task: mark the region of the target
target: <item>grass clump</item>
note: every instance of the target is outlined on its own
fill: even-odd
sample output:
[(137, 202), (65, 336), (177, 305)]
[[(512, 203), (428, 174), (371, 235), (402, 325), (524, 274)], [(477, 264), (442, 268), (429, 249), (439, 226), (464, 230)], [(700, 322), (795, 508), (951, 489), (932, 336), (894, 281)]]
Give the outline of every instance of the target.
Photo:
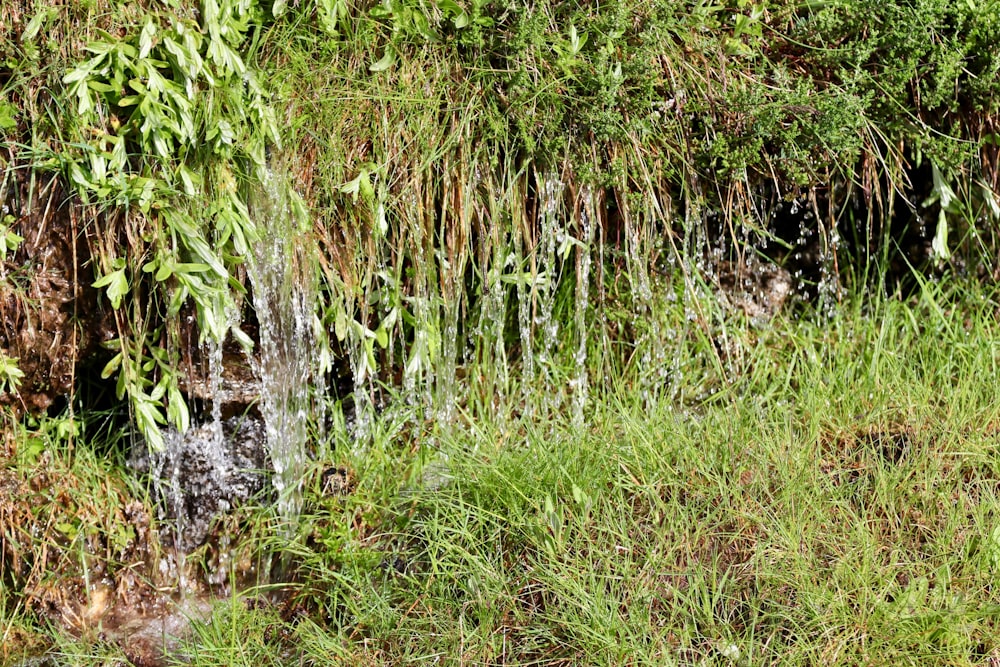
[[(120, 461), (105, 458), (97, 448), (100, 437), (85, 427), (96, 425), (65, 415), (18, 426), (9, 434), (11, 446), (0, 457), (0, 619), (4, 636), (0, 661), (10, 665), (44, 652), (56, 641), (60, 651), (90, 651), (72, 639), (81, 635), (95, 639), (102, 621), (115, 607), (139, 610), (155, 596), (160, 574), (153, 569), (159, 550), (155, 516), (138, 485), (130, 484)], [(120, 655), (120, 651), (109, 645), (104, 648)], [(71, 664), (97, 664), (92, 662), (75, 662)]]

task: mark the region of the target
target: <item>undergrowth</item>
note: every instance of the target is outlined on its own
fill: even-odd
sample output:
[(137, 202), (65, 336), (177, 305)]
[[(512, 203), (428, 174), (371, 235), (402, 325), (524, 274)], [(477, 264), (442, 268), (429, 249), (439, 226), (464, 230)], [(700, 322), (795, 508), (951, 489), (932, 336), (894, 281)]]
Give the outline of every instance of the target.
[[(317, 447), (306, 478), (303, 511), (292, 533), (274, 529), (268, 507), (225, 529), (235, 553), (270, 554), (275, 583), (232, 591), (172, 655), (199, 665), (301, 664), (398, 664), (431, 659), (458, 664), (887, 664), (988, 664), (998, 657), (994, 580), (1000, 565), (997, 516), (996, 407), (992, 389), (997, 380), (996, 294), (978, 287), (926, 281), (912, 298), (852, 298), (830, 319), (780, 315), (764, 325), (704, 302), (717, 327), (672, 340), (682, 371), (657, 390), (635, 366), (623, 366), (596, 385), (580, 422), (552, 399), (554, 372), (499, 399), (463, 402), (455, 422), (427, 420), (400, 396), (373, 422), (370, 440), (352, 442), (333, 405), (334, 426)], [(64, 577), (84, 565), (108, 582), (129, 567), (115, 540), (124, 523), (105, 510), (122, 506), (82, 440), (65, 475), (58, 506), (5, 504), (8, 547), (18, 554), (47, 553), (63, 565), (41, 562), (39, 574)], [(24, 646), (47, 644), (37, 583), (3, 595), (4, 631)], [(29, 440), (3, 479), (23, 479), (42, 499), (57, 489), (31, 471), (31, 459), (46, 457), (45, 476), (59, 468), (58, 441)], [(83, 665), (124, 664), (122, 655), (86, 631), (79, 640), (60, 634), (55, 650)], [(664, 301), (656, 312), (665, 331), (687, 323), (686, 304)], [(470, 397), (490, 385), (489, 368), (469, 369)], [(87, 615), (67, 589), (58, 587), (67, 602), (48, 613)], [(61, 437), (57, 420), (38, 431)], [(76, 549), (68, 530), (75, 530), (86, 549)], [(572, 378), (575, 370), (567, 357), (562, 374)], [(27, 565), (4, 576), (25, 576)]]
[[(387, 414), (371, 447), (360, 450), (343, 440), (319, 458), (297, 538), (273, 545), (290, 559), (297, 574), (283, 618), (271, 607), (235, 630), (271, 624), (270, 656), (282, 651), (307, 663), (397, 664), (434, 659), (451, 664), (988, 664), (1000, 654), (995, 638), (998, 603), (992, 584), (999, 566), (993, 385), (997, 376), (996, 297), (979, 291), (957, 298), (939, 285), (929, 285), (909, 303), (890, 299), (849, 304), (835, 319), (818, 324), (779, 318), (766, 331), (730, 326), (746, 353), (742, 372), (708, 399), (686, 407), (669, 398), (647, 399), (624, 377), (605, 385), (580, 426), (560, 413), (544, 413), (549, 388), (540, 384), (526, 394), (536, 409), (511, 401), (490, 419), (473, 413), (453, 427), (428, 424), (414, 431), (406, 414)], [(231, 640), (207, 628), (189, 646), (197, 664), (241, 664)], [(695, 357), (709, 342), (692, 340), (684, 353)], [(236, 616), (246, 614), (245, 603), (234, 599)]]
[[(999, 566), (994, 435), (996, 241), (1000, 14), (999, 2), (751, 2), (502, 3), (479, 0), (112, 2), (98, 0), (59, 7), (23, 0), (0, 7), (1, 314), (0, 376), (10, 454), (2, 459), (3, 560), (0, 631), (26, 649), (44, 643), (41, 613), (87, 620), (96, 596), (89, 583), (63, 602), (52, 577), (126, 571), (140, 536), (120, 533), (154, 510), (126, 503), (120, 469), (76, 440), (73, 396), (64, 415), (21, 418), (49, 378), (17, 367), (31, 347), (8, 324), (39, 307), (24, 284), (41, 276), (69, 295), (57, 305), (81, 319), (87, 303), (99, 322), (80, 367), (115, 384), (140, 437), (121, 437), (121, 446), (163, 446), (162, 428), (186, 429), (190, 422), (181, 357), (211, 340), (250, 350), (260, 343), (248, 274), (270, 215), (284, 215), (298, 270), (321, 282), (308, 327), (318, 345), (312, 379), (335, 422), (319, 425), (305, 511), (291, 534), (277, 531), (268, 512), (231, 520), (272, 554), (290, 593), (279, 606), (237, 598), (198, 628), (184, 654), (198, 664), (453, 662), (531, 664), (628, 663), (973, 664), (999, 661), (993, 579)], [(57, 227), (82, 240), (72, 268), (54, 278), (26, 240)], [(781, 264), (797, 295), (763, 307), (743, 297), (771, 294), (745, 282)], [(60, 650), (87, 664), (125, 660), (115, 650), (63, 636)], [(348, 442), (341, 409), (362, 421), (364, 436)], [(401, 399), (378, 416), (385, 395)]]

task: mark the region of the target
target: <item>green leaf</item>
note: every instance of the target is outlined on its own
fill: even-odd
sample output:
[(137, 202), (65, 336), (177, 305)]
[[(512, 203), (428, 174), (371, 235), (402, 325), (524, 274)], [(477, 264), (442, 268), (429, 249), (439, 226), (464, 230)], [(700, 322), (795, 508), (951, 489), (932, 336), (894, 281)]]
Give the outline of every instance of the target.
[(121, 365), (123, 357), (122, 352), (119, 352), (106, 364), (101, 373), (101, 379), (107, 379), (117, 372)]
[(54, 7), (48, 7), (35, 15), (28, 24), (21, 36), (21, 42), (25, 43), (33, 40), (40, 31), (41, 27), (52, 17), (56, 15), (58, 10)]
[(19, 386), (25, 374), (18, 368), (19, 357), (7, 357), (3, 352), (0, 352), (0, 390), (15, 389)]
[(0, 101), (0, 130), (7, 130), (12, 129), (17, 126), (16, 116), (17, 110), (13, 105), (6, 101)]
[(229, 122), (223, 119), (220, 119), (217, 124), (218, 130), (218, 135), (223, 144), (230, 145), (233, 143), (235, 136), (232, 126)]
[(196, 195), (201, 182), (201, 177), (197, 174), (182, 164), (178, 169), (177, 173), (182, 183), (185, 193), (190, 196)]
[(155, 452), (161, 452), (165, 447), (165, 441), (158, 425), (165, 422), (157, 404), (140, 391), (131, 398), (137, 426), (144, 437), (151, 450)]
[(106, 287), (106, 294), (114, 310), (120, 309), (122, 299), (127, 292), (129, 288), (127, 279), (125, 275), (125, 269), (121, 268), (103, 276), (91, 285), (96, 288)]
[(395, 53), (391, 47), (387, 47), (382, 57), (368, 68), (370, 72), (380, 72), (388, 69), (395, 63)]
[(140, 47), (138, 57), (141, 59), (146, 59), (154, 45), (154, 40), (156, 33), (157, 27), (150, 15), (147, 14), (143, 28), (140, 34), (139, 41)]
[(175, 427), (179, 432), (183, 433), (187, 431), (190, 425), (190, 414), (186, 402), (175, 383), (171, 383), (168, 393), (167, 418)]
[(75, 536), (78, 532), (78, 528), (71, 523), (67, 522), (60, 522), (55, 525), (56, 530), (61, 533), (71, 538)]
[(8, 215), (3, 224), (0, 224), (0, 259), (6, 259), (8, 252), (15, 252), (20, 245), (24, 238), (9, 229), (7, 225), (9, 224), (8, 219), (13, 222), (13, 216)]
[(347, 336), (348, 322), (346, 312), (341, 304), (337, 301), (335, 308), (336, 308), (334, 326), (334, 331), (337, 338), (341, 342), (345, 341)]
[(932, 241), (932, 254), (936, 261), (943, 262), (950, 259), (950, 252), (948, 248), (948, 226), (946, 214), (943, 204), (939, 213), (939, 217), (935, 235)]
[(254, 349), (254, 341), (241, 329), (237, 326), (232, 326), (230, 330), (234, 340), (240, 345), (243, 350), (249, 353)]
[(165, 258), (159, 262), (159, 267), (154, 276), (155, 280), (159, 282), (162, 282), (166, 280), (174, 274), (175, 266), (173, 262)]

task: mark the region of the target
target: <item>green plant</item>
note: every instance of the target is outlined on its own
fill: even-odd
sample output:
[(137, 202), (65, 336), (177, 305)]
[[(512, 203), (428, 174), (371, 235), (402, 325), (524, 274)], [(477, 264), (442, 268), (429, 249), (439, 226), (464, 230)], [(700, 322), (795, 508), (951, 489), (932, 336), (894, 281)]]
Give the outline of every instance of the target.
[(24, 373), (18, 367), (18, 358), (14, 357), (9, 357), (0, 352), (0, 392), (17, 390)]
[[(93, 286), (104, 289), (111, 308), (121, 313), (116, 354), (104, 369), (105, 377), (118, 372), (118, 394), (130, 398), (139, 429), (153, 448), (163, 447), (158, 425), (168, 421), (184, 430), (190, 419), (175, 377), (176, 320), (185, 302), (194, 301), (200, 337), (222, 341), (231, 331), (242, 344), (250, 341), (237, 329), (243, 289), (234, 274), (257, 235), (247, 207), (244, 180), (256, 180), (265, 168), (265, 144), (281, 145), (276, 120), (254, 69), (245, 63), (243, 54), (251, 27), (258, 24), (260, 11), (255, 2), (206, 0), (198, 21), (179, 14), (145, 14), (137, 34), (120, 38), (107, 34), (86, 47), (92, 55), (62, 78), (76, 102), (77, 116), (70, 128), (77, 139), (56, 156), (81, 197), (110, 212), (116, 208), (130, 209), (126, 234), (133, 241), (128, 253), (119, 256), (113, 225), (97, 230), (100, 274)], [(144, 299), (136, 299), (144, 273), (158, 286)], [(145, 322), (139, 328), (127, 322)]]

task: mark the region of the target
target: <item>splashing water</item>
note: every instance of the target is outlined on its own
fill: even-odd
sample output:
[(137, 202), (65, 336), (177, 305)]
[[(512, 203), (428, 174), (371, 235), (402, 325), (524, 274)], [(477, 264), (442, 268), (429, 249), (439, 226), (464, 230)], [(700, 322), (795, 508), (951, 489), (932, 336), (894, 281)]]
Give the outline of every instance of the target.
[(307, 456), (308, 425), (311, 405), (310, 382), (316, 369), (314, 360), (319, 359), (314, 331), (314, 310), (317, 299), (314, 273), (315, 251), (304, 235), (308, 221), (294, 205), (295, 194), (283, 177), (268, 170), (263, 179), (255, 204), (256, 222), (260, 237), (248, 258), (247, 267), (253, 289), (253, 302), (259, 324), (260, 349), (255, 362), (255, 371), (260, 383), (260, 409), (265, 425), (267, 446), (274, 470), (273, 484), (278, 496), (277, 506), (279, 515), (287, 522), (293, 521), (301, 506), (301, 487)]

